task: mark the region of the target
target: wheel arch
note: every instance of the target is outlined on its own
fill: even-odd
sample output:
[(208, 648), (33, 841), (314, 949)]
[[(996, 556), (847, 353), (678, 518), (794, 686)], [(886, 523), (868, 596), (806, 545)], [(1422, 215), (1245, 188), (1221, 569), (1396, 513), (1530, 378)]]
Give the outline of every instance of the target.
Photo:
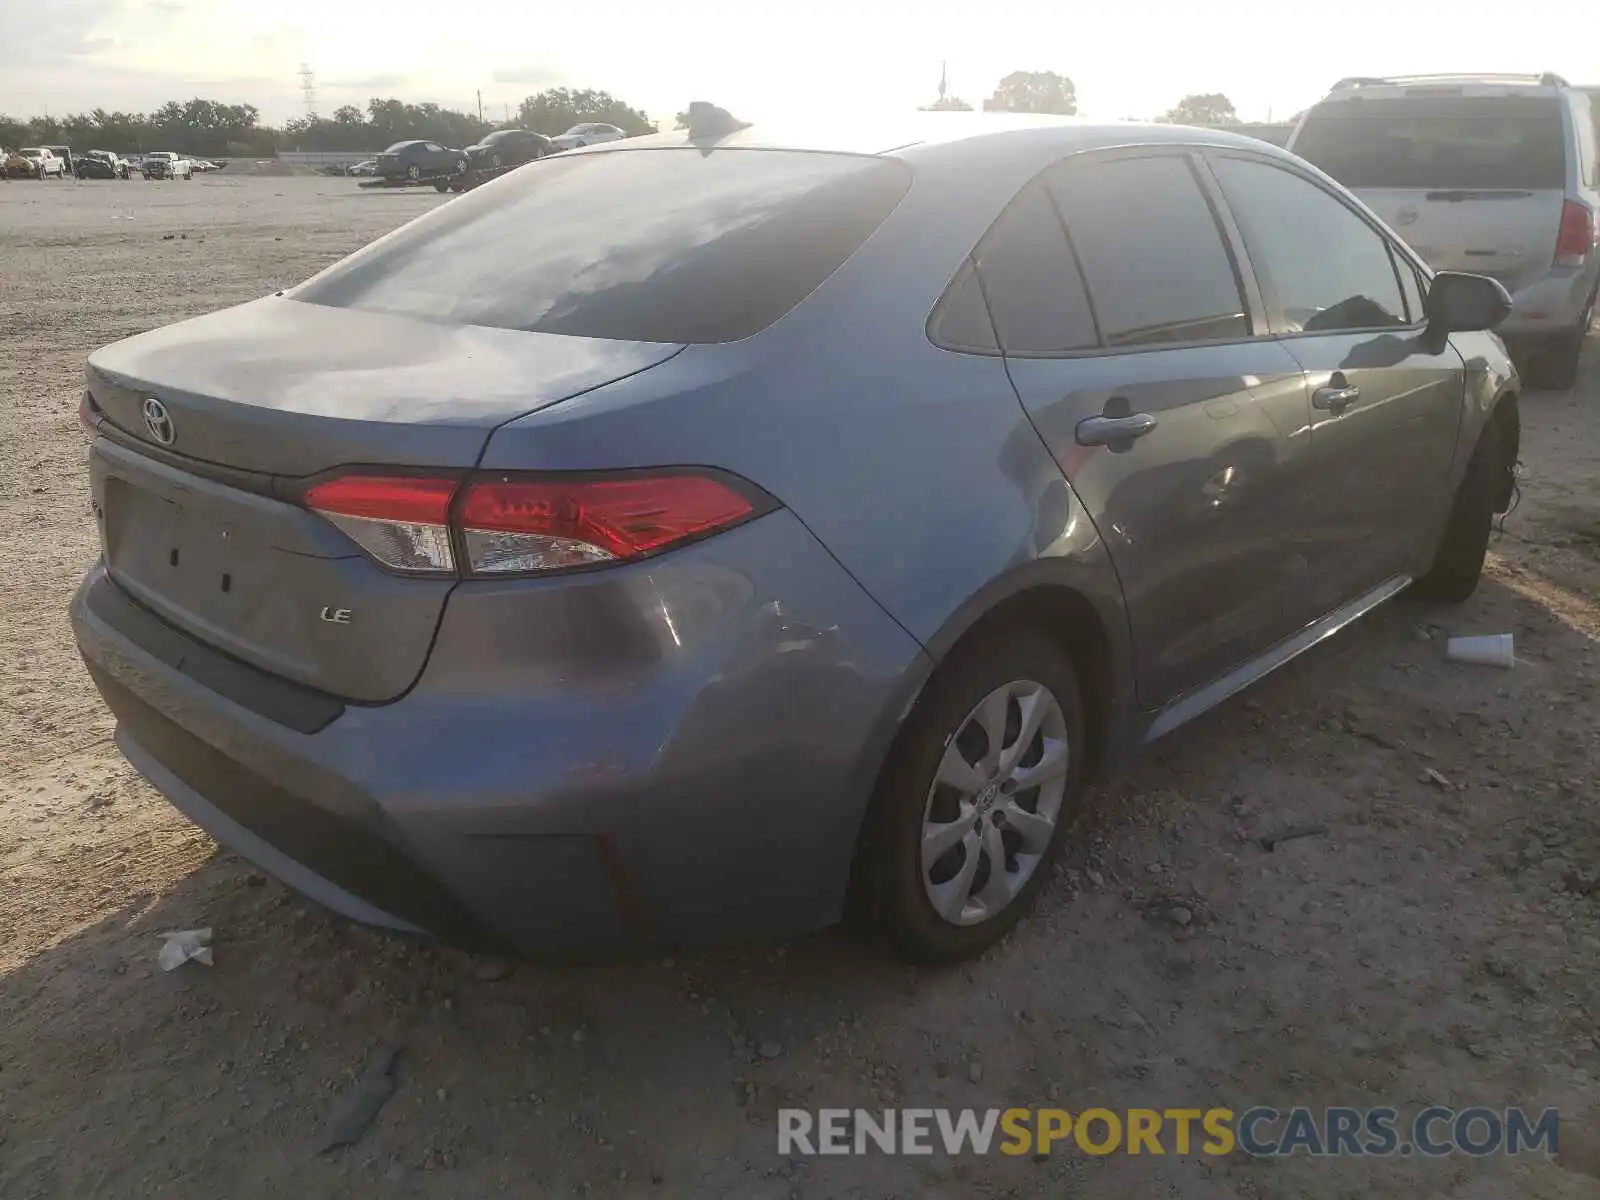
[(1515, 470), (1520, 454), (1520, 440), (1521, 428), (1519, 395), (1515, 390), (1507, 389), (1500, 393), (1490, 410), (1485, 428), (1494, 428), (1497, 437), (1505, 470), (1496, 497), (1495, 512), (1506, 512), (1511, 503), (1515, 486)]
[(1107, 563), (1103, 569), (1077, 559), (1036, 559), (994, 580), (970, 597), (925, 644), (916, 678), (908, 678), (869, 742), (870, 761), (861, 772), (865, 797), (849, 880), (847, 908), (861, 915), (871, 903), (864, 877), (870, 831), (883, 777), (893, 761), (903, 729), (947, 661), (957, 651), (1009, 630), (1039, 631), (1063, 650), (1079, 679), (1089, 744), (1085, 749), (1085, 782), (1101, 779), (1128, 754), (1136, 740), (1137, 712), (1133, 689), (1131, 644), (1119, 586)]

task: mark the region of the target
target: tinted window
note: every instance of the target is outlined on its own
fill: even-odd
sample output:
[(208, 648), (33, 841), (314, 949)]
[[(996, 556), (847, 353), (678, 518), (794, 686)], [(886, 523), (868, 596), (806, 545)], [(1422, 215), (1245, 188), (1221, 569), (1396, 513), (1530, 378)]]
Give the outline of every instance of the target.
[(1559, 100), (1554, 97), (1414, 97), (1339, 101), (1313, 107), (1296, 136), (1291, 149), (1350, 188), (1495, 189), (1560, 189), (1565, 183), (1565, 138)]
[(930, 337), (936, 344), (950, 349), (992, 353), (998, 349), (994, 328), (973, 263), (968, 259), (942, 299), (930, 323)]
[(704, 343), (738, 340), (756, 333), (798, 303), (860, 246), (906, 192), (910, 174), (895, 160), (830, 154), (727, 149), (705, 154), (689, 147), (549, 157), (488, 187), (465, 194), (401, 230), (393, 240), (332, 268), (297, 293), (303, 301), (468, 324), (628, 340)]
[(398, 154), (415, 143), (408, 141), (404, 141), (393, 144), (381, 153), (388, 154)]
[(1086, 280), (1104, 343), (1109, 347), (1246, 337), (1251, 331), (1234, 268), (1208, 203), (1185, 160), (1176, 156), (1070, 164), (1053, 172), (1050, 185), (1058, 199)]
[(1400, 287), (1387, 243), (1373, 227), (1323, 189), (1282, 168), (1259, 162), (1223, 157), (1213, 162), (1218, 179), (1247, 240), (1254, 265), (1274, 290), (1283, 319), (1291, 329), (1311, 332), (1407, 325)]
[(1098, 343), (1093, 316), (1059, 216), (1044, 187), (1036, 182), (1023, 190), (982, 241), (977, 249), (977, 267), (1002, 348), (1009, 353), (1054, 353), (1095, 347)]

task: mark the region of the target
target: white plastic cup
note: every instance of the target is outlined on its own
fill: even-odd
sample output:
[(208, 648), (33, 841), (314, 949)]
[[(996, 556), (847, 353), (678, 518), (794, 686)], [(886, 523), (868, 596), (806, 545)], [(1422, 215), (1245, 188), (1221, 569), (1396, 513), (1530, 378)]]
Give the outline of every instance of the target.
[(1475, 663), (1509, 669), (1514, 666), (1513, 634), (1509, 633), (1501, 634), (1449, 638), (1447, 645), (1447, 655), (1449, 659), (1460, 662)]

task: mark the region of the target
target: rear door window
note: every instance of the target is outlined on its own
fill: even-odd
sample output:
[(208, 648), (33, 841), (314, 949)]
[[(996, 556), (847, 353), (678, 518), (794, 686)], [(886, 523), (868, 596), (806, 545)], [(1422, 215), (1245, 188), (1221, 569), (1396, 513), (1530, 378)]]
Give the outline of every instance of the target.
[(1211, 207), (1185, 158), (1174, 154), (1153, 157), (1069, 162), (1049, 172), (1049, 186), (1059, 205), (1087, 286), (1104, 346), (1111, 348), (1245, 338), (1253, 332), (1237, 274)]
[(1355, 98), (1318, 105), (1307, 115), (1290, 148), (1347, 187), (1446, 190), (1551, 190), (1565, 187), (1565, 136), (1560, 100), (1554, 96), (1418, 96), (1399, 98)]
[(1011, 354), (1049, 355), (1097, 347), (1096, 327), (1084, 285), (1057, 212), (1042, 183), (1035, 182), (1021, 191), (981, 242), (974, 257), (1002, 349)]
[(709, 153), (686, 147), (548, 157), (490, 187), (465, 194), (401, 230), (396, 236), (312, 279), (294, 294), (302, 301), (455, 323), (613, 339), (676, 343), (725, 343), (753, 335), (794, 307), (841, 265), (886, 218), (909, 187), (909, 169), (894, 159), (810, 152), (725, 149)]
[(1281, 167), (1255, 160), (1217, 156), (1212, 161), (1214, 172), (1245, 237), (1254, 266), (1272, 297), (1286, 331), (1310, 333), (1395, 327), (1409, 324), (1391, 249), (1377, 230), (1323, 188)]

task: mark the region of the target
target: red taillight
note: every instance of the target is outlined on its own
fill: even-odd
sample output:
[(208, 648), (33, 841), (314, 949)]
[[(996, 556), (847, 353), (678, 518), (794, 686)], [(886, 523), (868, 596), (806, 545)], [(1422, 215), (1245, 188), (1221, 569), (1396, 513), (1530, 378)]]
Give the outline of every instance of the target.
[(94, 413), (92, 396), (86, 391), (78, 405), (77, 418), (80, 430), (86, 444), (92, 444), (97, 434), (97, 421)]
[(406, 572), (456, 572), (456, 544), (466, 549), (463, 573), (497, 575), (534, 573), (634, 559), (731, 527), (773, 506), (752, 488), (712, 472), (674, 471), (661, 474), (571, 478), (480, 477), (462, 483), (452, 479), (353, 474), (316, 484), (304, 494), (305, 506), (329, 519), (385, 567)]
[(641, 557), (740, 522), (756, 512), (750, 498), (729, 484), (707, 475), (687, 474), (579, 480), (487, 480), (469, 485), (459, 512), (472, 572), (484, 573), (540, 571)]
[(1553, 264), (1557, 267), (1581, 267), (1595, 245), (1595, 217), (1591, 209), (1584, 204), (1571, 200), (1564, 202)]
[(392, 569), (411, 572), (454, 572), (455, 560), (449, 524), (449, 512), (457, 481), (447, 479), (351, 475), (332, 479), (312, 486), (304, 495), (305, 506), (330, 520), (380, 563)]

